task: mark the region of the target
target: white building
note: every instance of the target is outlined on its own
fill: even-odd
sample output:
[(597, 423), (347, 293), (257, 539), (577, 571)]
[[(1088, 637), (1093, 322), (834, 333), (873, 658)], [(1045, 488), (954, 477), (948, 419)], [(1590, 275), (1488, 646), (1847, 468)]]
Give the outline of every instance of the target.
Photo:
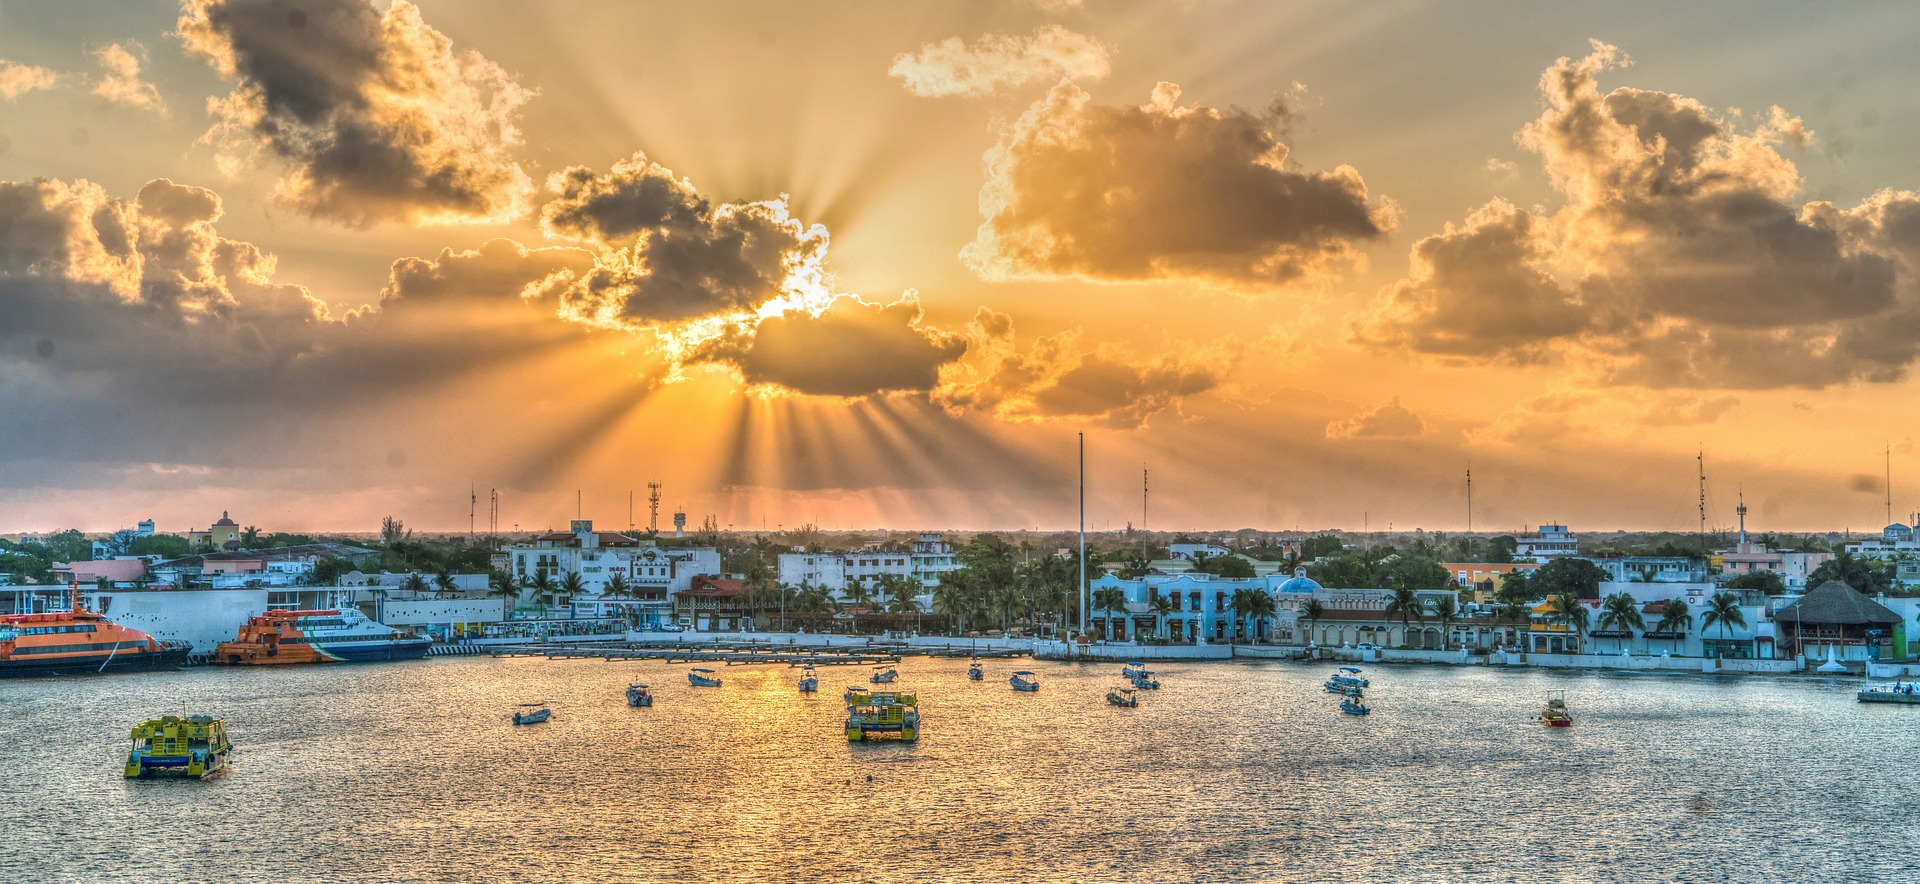
[(1703, 559), (1686, 556), (1608, 556), (1587, 559), (1607, 573), (1609, 581), (1624, 583), (1698, 583), (1708, 580), (1707, 562)]
[(794, 552), (781, 554), (777, 561), (778, 580), (781, 584), (796, 587), (808, 585), (839, 593), (855, 582), (868, 583), (885, 574), (917, 579), (928, 592), (939, 585), (941, 575), (961, 567), (954, 557), (952, 546), (938, 534), (926, 533), (920, 535), (908, 551), (889, 551), (876, 542), (858, 550), (842, 552)]
[(1214, 558), (1233, 554), (1232, 550), (1213, 543), (1174, 543), (1169, 545), (1169, 554), (1171, 558), (1192, 561), (1200, 557)]
[[(647, 629), (672, 622), (670, 595), (689, 589), (695, 576), (719, 576), (722, 564), (719, 552), (711, 547), (663, 547), (622, 534), (594, 531), (591, 520), (574, 520), (568, 532), (553, 532), (536, 538), (531, 544), (516, 544), (506, 548), (513, 576), (524, 585), (544, 574), (556, 582), (571, 574), (578, 574), (585, 593), (559, 602), (570, 606), (574, 617), (606, 617), (623, 615)], [(629, 595), (609, 596), (604, 591), (616, 574), (628, 587)]]
[(1577, 538), (1571, 534), (1567, 526), (1556, 524), (1545, 524), (1540, 526), (1538, 534), (1517, 538), (1514, 558), (1518, 561), (1532, 561), (1543, 565), (1555, 558), (1577, 554), (1578, 548)]

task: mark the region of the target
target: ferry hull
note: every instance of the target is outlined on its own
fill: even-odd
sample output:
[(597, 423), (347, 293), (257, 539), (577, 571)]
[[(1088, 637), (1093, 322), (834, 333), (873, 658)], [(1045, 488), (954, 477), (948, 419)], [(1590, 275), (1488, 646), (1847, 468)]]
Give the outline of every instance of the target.
[(107, 653), (94, 655), (53, 657), (40, 659), (17, 657), (0, 662), (0, 678), (127, 672), (162, 671), (178, 669), (185, 664), (190, 649), (183, 645), (154, 651)]
[(341, 662), (363, 662), (415, 660), (424, 658), (433, 642), (428, 638), (407, 641), (336, 643), (315, 643), (316, 650)]

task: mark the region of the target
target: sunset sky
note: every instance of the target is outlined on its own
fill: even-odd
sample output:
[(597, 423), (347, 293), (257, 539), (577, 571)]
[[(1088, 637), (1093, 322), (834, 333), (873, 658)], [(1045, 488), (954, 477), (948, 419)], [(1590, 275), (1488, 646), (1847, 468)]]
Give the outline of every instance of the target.
[(1074, 524), (1076, 433), (1086, 433), (1090, 528), (1141, 524), (1141, 469), (1152, 472), (1151, 529), (1466, 528), (1469, 463), (1475, 530), (1696, 527), (1696, 451), (1705, 450), (1711, 524), (1729, 526), (1740, 493), (1759, 532), (1881, 526), (1890, 445), (1895, 516), (1920, 508), (1920, 159), (1920, 64), (1911, 2), (1654, 4), (1193, 2), (711, 3), (297, 0), (0, 2), (0, 531), (203, 527), (223, 510), (266, 530), (372, 530), (389, 513), (425, 530), (465, 530), (471, 489), (500, 491), (503, 528), (561, 525), (576, 512), (624, 528), (629, 493), (662, 482), (664, 508), (743, 527), (1058, 528)]

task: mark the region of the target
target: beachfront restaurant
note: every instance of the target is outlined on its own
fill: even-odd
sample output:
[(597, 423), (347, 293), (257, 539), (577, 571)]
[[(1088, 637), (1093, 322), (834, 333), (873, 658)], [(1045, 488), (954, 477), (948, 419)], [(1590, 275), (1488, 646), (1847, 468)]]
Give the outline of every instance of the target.
[(1774, 618), (1787, 654), (1800, 654), (1805, 660), (1817, 663), (1831, 658), (1845, 662), (1900, 659), (1906, 657), (1905, 618), (1850, 586), (1838, 581), (1827, 581), (1776, 612)]

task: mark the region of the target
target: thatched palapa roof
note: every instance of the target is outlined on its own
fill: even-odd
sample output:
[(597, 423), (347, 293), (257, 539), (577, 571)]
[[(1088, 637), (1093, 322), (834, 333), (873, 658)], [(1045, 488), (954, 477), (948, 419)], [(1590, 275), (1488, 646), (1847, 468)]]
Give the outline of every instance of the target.
[(1902, 617), (1843, 582), (1830, 580), (1808, 592), (1800, 599), (1780, 610), (1775, 616), (1775, 621), (1811, 624), (1846, 625), (1888, 625), (1903, 622)]

